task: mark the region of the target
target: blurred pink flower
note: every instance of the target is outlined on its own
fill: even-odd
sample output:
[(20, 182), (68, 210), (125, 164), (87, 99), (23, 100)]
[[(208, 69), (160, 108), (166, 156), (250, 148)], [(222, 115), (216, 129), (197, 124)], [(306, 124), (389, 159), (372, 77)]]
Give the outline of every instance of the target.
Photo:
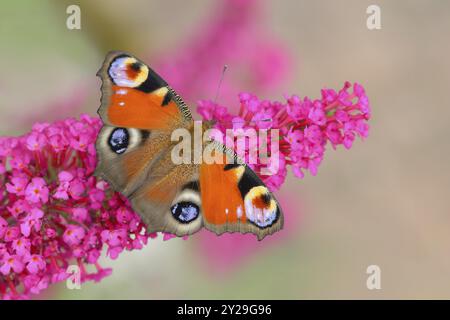
[(223, 66), (228, 65), (228, 70), (220, 90), (220, 100), (226, 105), (232, 105), (233, 99), (243, 87), (257, 94), (262, 93), (269, 89), (273, 92), (286, 81), (294, 64), (287, 47), (273, 36), (263, 22), (265, 18), (265, 2), (257, 0), (223, 0), (218, 2), (205, 21), (199, 23), (197, 29), (178, 44), (176, 48), (163, 54), (157, 54), (148, 61), (155, 61), (154, 67), (180, 95), (188, 101), (193, 102), (197, 101), (199, 97), (210, 98), (215, 97)]
[(287, 241), (290, 237), (298, 232), (304, 215), (304, 209), (301, 201), (294, 202), (292, 198), (282, 195), (277, 198), (282, 206), (285, 219), (284, 228), (282, 231), (265, 238), (264, 241), (258, 241), (254, 235), (250, 234), (229, 233), (223, 234), (219, 237), (210, 232), (204, 232), (199, 235), (200, 240), (198, 244), (201, 250), (200, 253), (206, 256), (206, 270), (215, 276), (221, 276), (233, 271), (241, 264), (252, 259), (259, 253), (269, 250), (275, 245), (279, 245), (281, 241)]

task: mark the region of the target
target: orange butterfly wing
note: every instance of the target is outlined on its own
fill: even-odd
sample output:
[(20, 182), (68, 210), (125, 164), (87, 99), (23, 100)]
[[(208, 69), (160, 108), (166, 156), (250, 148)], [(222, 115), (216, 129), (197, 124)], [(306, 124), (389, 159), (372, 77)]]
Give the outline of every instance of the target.
[(112, 86), (112, 94), (110, 98), (110, 106), (107, 113), (107, 117), (111, 124), (120, 127), (147, 129), (157, 129), (162, 130), (172, 128), (175, 123), (179, 123), (181, 118), (181, 113), (175, 102), (171, 100), (165, 104), (164, 100), (166, 95), (170, 94), (167, 88), (162, 88), (153, 93), (148, 93), (135, 89), (116, 86)]
[(271, 234), (283, 228), (283, 215), (277, 200), (260, 179), (249, 167), (243, 164), (209, 164), (203, 163), (200, 167), (200, 186), (203, 222), (206, 228), (218, 234), (229, 232), (254, 233), (260, 241), (266, 236)]
[(118, 127), (159, 130), (171, 130), (176, 127), (185, 127), (193, 121), (189, 109), (181, 99), (159, 75), (138, 59), (124, 52), (111, 52), (107, 56), (103, 65), (98, 74), (102, 79), (102, 99), (99, 114), (105, 124)]
[(226, 164), (203, 164), (200, 168), (200, 184), (203, 213), (203, 217), (208, 223), (216, 225), (224, 225), (228, 223), (246, 223), (246, 216), (243, 214), (244, 210), (244, 201), (241, 195), (238, 187), (239, 179), (239, 170), (225, 170)]

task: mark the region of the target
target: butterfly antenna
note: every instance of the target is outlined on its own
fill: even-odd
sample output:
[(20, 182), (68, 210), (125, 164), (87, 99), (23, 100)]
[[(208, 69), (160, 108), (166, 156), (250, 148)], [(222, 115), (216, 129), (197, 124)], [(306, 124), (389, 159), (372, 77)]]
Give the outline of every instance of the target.
[(217, 102), (220, 90), (224, 77), (225, 73), (228, 68), (228, 66), (226, 65), (224, 65), (221, 76), (221, 78), (220, 78), (216, 93), (214, 101), (215, 105)]
[[(214, 102), (216, 105), (219, 95), (219, 94), (224, 77), (226, 70), (227, 72), (228, 66), (226, 65), (224, 65), (217, 89), (215, 97)], [(216, 122), (215, 120), (211, 120), (210, 122), (209, 120), (207, 125), (210, 127), (212, 127)], [(270, 119), (262, 119), (258, 121), (264, 122), (268, 121), (272, 121), (272, 119), (268, 118)], [(252, 122), (254, 125), (254, 122), (250, 121), (243, 121), (243, 123), (251, 124)]]

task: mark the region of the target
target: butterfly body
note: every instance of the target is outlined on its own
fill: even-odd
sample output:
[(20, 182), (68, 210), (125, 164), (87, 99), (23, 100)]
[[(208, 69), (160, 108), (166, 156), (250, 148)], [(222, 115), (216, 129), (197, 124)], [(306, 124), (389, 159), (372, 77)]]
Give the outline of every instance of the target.
[[(174, 164), (172, 153), (176, 143), (171, 139), (172, 131), (182, 128), (194, 135), (195, 128), (189, 108), (172, 88), (158, 75), (140, 60), (125, 52), (111, 52), (107, 56), (103, 65), (98, 74), (102, 80), (102, 96), (101, 105), (98, 112), (104, 124), (99, 134), (96, 145), (98, 160), (96, 174), (108, 182), (117, 191), (128, 197), (134, 209), (143, 219), (149, 232), (163, 231), (181, 236), (193, 234), (204, 227), (218, 234), (229, 232), (254, 233), (260, 239), (281, 229), (283, 225), (283, 215), (276, 199), (252, 170), (243, 163), (215, 163), (195, 162)], [(220, 157), (227, 160), (229, 156), (225, 149), (202, 140), (202, 148), (213, 147)], [(211, 126), (205, 123), (201, 129), (202, 133)]]

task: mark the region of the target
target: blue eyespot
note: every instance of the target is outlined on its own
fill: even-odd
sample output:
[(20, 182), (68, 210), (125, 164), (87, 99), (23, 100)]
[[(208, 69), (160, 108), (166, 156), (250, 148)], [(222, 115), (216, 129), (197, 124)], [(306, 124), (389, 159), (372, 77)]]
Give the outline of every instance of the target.
[(123, 128), (116, 128), (111, 134), (109, 140), (109, 145), (112, 151), (118, 154), (120, 154), (124, 153), (127, 149), (129, 142), (129, 134), (127, 130)]
[(195, 204), (191, 202), (186, 202), (182, 201), (182, 202), (177, 203), (171, 207), (171, 211), (174, 217), (174, 218), (183, 223), (188, 223), (196, 219), (199, 215), (200, 211), (199, 207)]

